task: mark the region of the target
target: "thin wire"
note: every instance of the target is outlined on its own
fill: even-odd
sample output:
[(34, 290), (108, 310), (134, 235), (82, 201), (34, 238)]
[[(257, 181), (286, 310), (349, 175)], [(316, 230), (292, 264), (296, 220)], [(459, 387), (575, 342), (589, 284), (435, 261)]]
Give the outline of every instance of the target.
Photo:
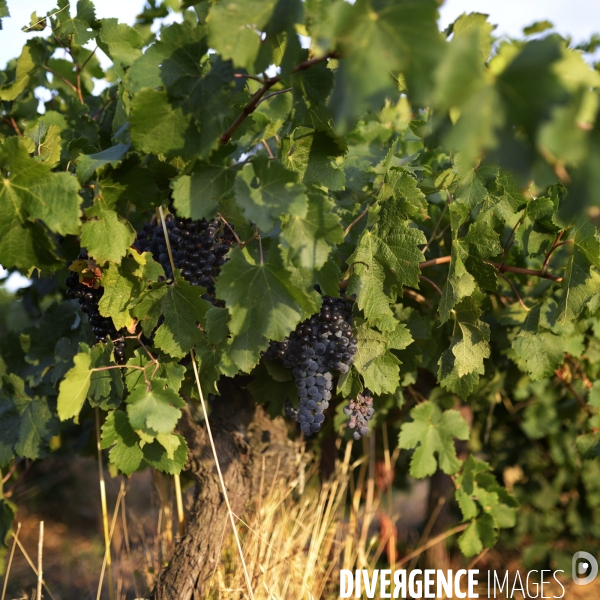
[(175, 266), (172, 252), (164, 215), (163, 209), (161, 204), (159, 207), (159, 211), (161, 219), (161, 222), (164, 234), (166, 245), (171, 266), (174, 279), (175, 275)]
[(200, 399), (204, 415), (208, 434), (220, 482), (228, 512), (242, 564), (249, 593), (252, 600), (254, 599), (251, 583), (243, 553), (243, 552), (236, 525), (233, 512), (231, 508), (225, 484), (221, 470), (211, 429), (209, 422), (208, 415), (201, 387), (194, 351), (190, 349), (190, 354)]
[(44, 17), (35, 23), (31, 25), (25, 29), (21, 29), (18, 33), (8, 40), (9, 41), (13, 39), (18, 36), (19, 33), (27, 33), (31, 29), (42, 22), (54, 16), (69, 7), (69, 4), (66, 4), (64, 7), (51, 14)]

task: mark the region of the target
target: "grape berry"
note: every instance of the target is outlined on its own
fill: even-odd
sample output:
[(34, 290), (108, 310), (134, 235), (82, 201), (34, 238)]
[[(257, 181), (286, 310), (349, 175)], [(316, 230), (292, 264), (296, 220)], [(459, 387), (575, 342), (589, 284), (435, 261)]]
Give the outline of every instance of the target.
[(366, 387), (362, 394), (359, 393), (356, 400), (350, 399), (349, 404), (342, 410), (349, 418), (348, 427), (355, 430), (353, 434), (354, 438), (358, 440), (363, 436), (369, 435), (369, 429), (367, 425), (368, 421), (371, 420), (374, 414), (372, 393)]
[(292, 420), (296, 420), (305, 434), (310, 435), (319, 431), (325, 418), (323, 413), (328, 407), (332, 395), (333, 381), (332, 371), (346, 373), (352, 364), (357, 350), (357, 339), (352, 336), (351, 313), (352, 305), (351, 301), (324, 296), (320, 313), (299, 324), (289, 337), (280, 342), (271, 342), (267, 350), (264, 354), (264, 358), (280, 362), (284, 367), (293, 369), (298, 397), (298, 410), (294, 409), (290, 401), (286, 402), (286, 413)]
[[(232, 224), (225, 225), (217, 218), (210, 221), (185, 219), (168, 215), (165, 220), (175, 268), (181, 269), (182, 277), (193, 285), (204, 287), (207, 291), (203, 298), (215, 303), (214, 294), (215, 279), (226, 260), (226, 256), (234, 240)], [(138, 233), (134, 247), (141, 252), (150, 251), (163, 268), (167, 279), (173, 279), (173, 274), (162, 225), (145, 224), (142, 232)]]
[[(117, 331), (111, 318), (100, 315), (99, 310), (99, 302), (105, 290), (101, 287), (95, 289), (80, 282), (77, 273), (73, 273), (66, 278), (67, 293), (66, 291), (67, 298), (79, 300), (82, 312), (88, 315), (96, 340), (100, 342), (106, 342), (109, 338), (114, 341), (114, 359), (117, 364), (125, 364), (125, 353), (126, 343), (123, 337), (127, 330)], [(87, 260), (87, 253), (83, 251), (79, 254), (79, 259)]]

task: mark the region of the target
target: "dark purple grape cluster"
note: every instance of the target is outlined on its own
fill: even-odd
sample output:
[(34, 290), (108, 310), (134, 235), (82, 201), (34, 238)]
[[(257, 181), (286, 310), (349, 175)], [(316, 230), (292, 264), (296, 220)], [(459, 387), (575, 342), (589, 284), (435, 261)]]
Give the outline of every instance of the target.
[(372, 392), (365, 388), (362, 393), (359, 393), (356, 400), (350, 399), (349, 404), (343, 408), (343, 412), (349, 417), (348, 426), (350, 429), (354, 429), (353, 435), (355, 440), (359, 440), (361, 436), (365, 436), (369, 434), (369, 429), (367, 425), (368, 421), (372, 419), (374, 413)]
[(320, 313), (299, 324), (289, 337), (280, 342), (271, 342), (267, 350), (264, 354), (264, 358), (280, 362), (284, 367), (293, 369), (299, 402), (297, 411), (290, 403), (286, 404), (286, 413), (292, 420), (296, 420), (305, 434), (310, 435), (319, 431), (324, 420), (323, 412), (327, 409), (332, 395), (333, 381), (332, 371), (347, 373), (357, 351), (357, 339), (352, 336), (351, 314), (352, 301), (324, 296)]
[[(213, 300), (215, 279), (226, 260), (226, 256), (234, 241), (233, 224), (226, 225), (216, 218), (209, 221), (179, 218), (172, 215), (166, 215), (165, 220), (175, 268), (181, 269), (182, 276), (193, 285), (204, 287), (207, 291), (206, 299)], [(146, 224), (138, 234), (134, 246), (139, 252), (149, 251), (162, 266), (168, 279), (172, 279), (173, 275), (162, 224)]]
[[(111, 318), (100, 315), (99, 310), (99, 302), (104, 292), (104, 288), (100, 287), (96, 289), (87, 286), (79, 281), (79, 277), (77, 273), (73, 273), (67, 277), (65, 282), (67, 287), (67, 298), (78, 300), (82, 311), (87, 314), (97, 341), (102, 342), (106, 342), (109, 338), (114, 341), (114, 359), (117, 364), (125, 364), (125, 353), (126, 343), (123, 337), (127, 330), (117, 331)], [(87, 259), (87, 253), (83, 251), (79, 254), (79, 259)]]

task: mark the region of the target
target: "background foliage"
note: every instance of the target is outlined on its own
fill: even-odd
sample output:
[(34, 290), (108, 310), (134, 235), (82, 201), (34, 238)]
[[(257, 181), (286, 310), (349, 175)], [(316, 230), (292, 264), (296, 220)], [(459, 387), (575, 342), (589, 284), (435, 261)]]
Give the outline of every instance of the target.
[[(457, 505), (469, 525), (458, 542), (466, 557), (493, 545), (504, 528), (507, 543), (527, 548), (526, 560), (562, 562), (575, 540), (578, 551), (600, 538), (599, 454), (600, 240), (597, 232), (600, 152), (599, 103), (600, 73), (585, 60), (595, 43), (574, 48), (558, 35), (544, 33), (544, 24), (528, 29), (523, 40), (496, 40), (484, 14), (463, 15), (444, 32), (438, 32), (434, 0), (356, 1), (270, 0), (182, 3), (183, 21), (151, 33), (153, 21), (167, 14), (167, 8), (150, 1), (132, 28), (113, 19), (97, 20), (91, 0), (80, 0), (72, 14), (65, 0), (57, 7), (0, 75), (0, 264), (32, 277), (33, 285), (19, 293), (19, 303), (4, 293), (0, 310), (0, 464), (7, 467), (18, 457), (41, 459), (62, 441), (74, 451), (72, 420), (87, 428), (96, 406), (106, 413), (101, 437), (111, 462), (126, 475), (148, 464), (169, 474), (182, 470), (188, 448), (175, 430), (182, 406), (197, 398), (188, 353), (195, 347), (204, 392), (218, 394), (219, 378), (248, 374), (244, 385), (277, 416), (292, 388), (292, 376), (260, 361), (269, 340), (281, 340), (320, 308), (321, 297), (314, 286), (335, 297), (342, 291), (355, 301), (354, 324), (359, 350), (352, 370), (337, 381), (338, 398), (354, 397), (366, 386), (375, 393), (376, 420), (399, 430), (398, 446), (410, 453), (409, 474), (421, 479), (441, 470), (454, 478)], [(198, 219), (223, 215), (249, 244), (234, 248), (215, 285), (222, 308), (212, 307), (179, 276), (169, 284), (149, 253), (140, 254), (130, 248), (137, 230), (171, 202), (178, 215)], [(99, 310), (129, 332), (126, 369), (113, 369), (111, 344), (95, 344), (87, 319), (65, 295), (66, 265), (76, 259), (81, 245), (100, 270), (105, 291)], [(0, 536), (7, 534), (15, 507), (1, 499)], [(82, 47), (91, 40), (109, 56), (114, 66), (104, 72), (92, 50)], [(160, 321), (149, 359), (134, 334), (152, 331)], [(341, 403), (327, 421), (340, 435), (347, 435)], [(42, 104), (35, 95), (39, 88), (50, 90), (51, 100)], [(108, 85), (99, 95), (92, 95), (95, 79)], [(0, 16), (8, 17), (6, 1), (0, 1)]]

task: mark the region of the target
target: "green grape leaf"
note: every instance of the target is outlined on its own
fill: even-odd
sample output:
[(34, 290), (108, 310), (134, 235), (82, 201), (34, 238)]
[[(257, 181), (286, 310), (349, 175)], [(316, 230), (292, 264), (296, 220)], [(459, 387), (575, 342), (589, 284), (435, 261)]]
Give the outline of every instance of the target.
[(474, 519), (482, 512), (491, 515), (494, 519), (494, 528), (514, 526), (516, 519), (516, 508), (518, 504), (517, 500), (509, 494), (500, 486), (491, 472), (492, 470), (489, 464), (469, 455), (463, 466), (461, 473), (456, 478), (456, 489), (455, 496), (465, 520)]
[(169, 453), (157, 439), (149, 444), (145, 444), (142, 450), (144, 459), (149, 465), (158, 470), (168, 474), (177, 474), (181, 472), (187, 460), (188, 448), (184, 439), (181, 435), (175, 434), (179, 441), (179, 445), (172, 454), (174, 458), (169, 458)]
[(334, 245), (344, 243), (344, 233), (338, 216), (332, 212), (334, 205), (327, 197), (319, 194), (308, 194), (308, 208), (305, 216), (291, 216), (285, 220), (282, 227), (281, 240), (285, 247), (289, 248), (288, 257), (298, 266), (310, 269), (320, 269), (327, 261)]
[(393, 393), (398, 388), (400, 360), (389, 350), (393, 349), (400, 350), (405, 348), (414, 340), (404, 324), (396, 323), (396, 329), (381, 333), (369, 327), (364, 323), (355, 328), (354, 334), (357, 338), (357, 352), (354, 362), (354, 369), (362, 375), (366, 387), (376, 394)]
[(201, 298), (200, 288), (192, 286), (181, 277), (180, 273), (176, 273), (176, 283), (168, 287), (166, 292), (161, 300), (161, 309), (164, 315), (164, 322), (157, 330), (155, 336), (155, 345), (171, 356), (181, 358), (193, 347), (195, 343), (201, 340), (203, 334), (198, 328), (198, 323), (205, 324), (205, 314), (211, 306), (209, 302)]
[(210, 162), (198, 161), (195, 165), (191, 174), (182, 175), (172, 183), (174, 205), (180, 216), (194, 219), (209, 218), (214, 217), (218, 209), (219, 202), (225, 198), (233, 196), (233, 190), (236, 172), (223, 161), (229, 153), (228, 150), (225, 156), (214, 153)]
[[(118, 404), (123, 395), (123, 384), (120, 369), (111, 368), (105, 370), (93, 371), (91, 375), (89, 389), (86, 396), (92, 401), (100, 402), (114, 394), (115, 398), (115, 404)], [(100, 368), (108, 366), (114, 366), (113, 355), (114, 346), (110, 340), (105, 344), (96, 344), (91, 350), (91, 369)]]
[(135, 305), (131, 309), (131, 313), (141, 324), (143, 333), (148, 336), (152, 334), (162, 313), (162, 301), (169, 289), (166, 283), (162, 282), (151, 286), (139, 296)]
[(495, 544), (497, 537), (497, 531), (494, 525), (494, 521), (491, 515), (483, 515), (479, 518), (471, 522), (467, 528), (459, 538), (458, 543), (460, 549), (464, 556), (468, 558), (479, 554), (483, 549), (483, 547), (490, 548)]
[[(223, 267), (216, 283), (216, 296), (225, 301), (230, 314), (229, 328), (234, 338), (232, 348), (232, 358), (242, 370), (254, 361), (254, 365), (258, 359), (258, 352), (266, 348), (267, 340), (282, 340), (304, 318), (312, 314), (313, 305), (308, 294), (292, 285), (289, 272), (282, 265), (279, 250), (274, 244), (268, 247), (265, 239), (262, 244), (266, 256), (261, 257), (257, 244), (243, 249), (233, 248), (230, 254), (230, 259)], [(240, 358), (235, 357), (241, 352)]]
[[(0, 263), (6, 268), (16, 267), (22, 271), (28, 273), (35, 269), (53, 271), (62, 267), (63, 263), (55, 253), (55, 248), (52, 241), (43, 227), (36, 223), (25, 223), (21, 225), (16, 225), (4, 233), (0, 233)], [(2, 208), (0, 200), (0, 212)]]
[(206, 328), (209, 343), (214, 344), (218, 344), (226, 340), (229, 334), (228, 322), (229, 318), (229, 313), (226, 309), (213, 306), (206, 312)]
[(130, 368), (125, 370), (125, 381), (128, 389), (132, 390), (140, 386), (144, 386), (146, 381), (144, 374), (138, 367), (145, 368), (146, 377), (150, 377), (154, 372), (154, 377), (163, 379), (167, 382), (167, 386), (177, 393), (181, 387), (185, 373), (185, 367), (179, 364), (178, 359), (165, 356), (161, 356), (158, 366), (151, 364), (150, 359), (143, 349), (136, 349), (134, 354), (126, 363)]
[(100, 30), (100, 41), (99, 45), (102, 49), (115, 63), (119, 63), (123, 66), (129, 66), (138, 58), (143, 55), (141, 49), (144, 44), (144, 38), (137, 30), (123, 23), (119, 23), (117, 18), (104, 18), (102, 21), (102, 26)]
[(538, 304), (528, 314), (512, 343), (512, 347), (523, 364), (523, 370), (528, 372), (529, 376), (535, 381), (552, 376), (555, 370), (564, 362), (565, 344), (561, 336), (553, 333), (543, 328), (540, 323), (542, 316), (542, 304)]
[(101, 152), (89, 155), (84, 154), (80, 154), (77, 160), (77, 166), (76, 170), (79, 181), (83, 184), (93, 175), (95, 171), (109, 165), (113, 167), (118, 166), (125, 157), (130, 148), (129, 144), (120, 143)]
[[(0, 0), (0, 30), (2, 30), (2, 18), (10, 17), (10, 13), (7, 4), (6, 0)], [(0, 540), (4, 541), (7, 531), (0, 538)], [(6, 511), (6, 507), (1, 510)], [(9, 520), (12, 521), (12, 518)], [(3, 513), (6, 514), (8, 513)]]
[(139, 166), (139, 161), (134, 156), (123, 161), (121, 166), (102, 177), (99, 182), (103, 199), (109, 208), (114, 208), (117, 203), (125, 208), (128, 201), (141, 210), (157, 207), (161, 200), (160, 192), (150, 170)]
[(542, 197), (538, 197), (530, 201), (526, 206), (522, 224), (518, 226), (515, 232), (515, 241), (520, 244), (529, 256), (535, 256), (547, 251), (555, 240), (558, 228), (553, 222), (553, 217), (555, 213), (555, 207), (553, 202), (550, 198)]
[(600, 380), (596, 380), (593, 384), (591, 389), (590, 389), (588, 401), (589, 405), (600, 409)]
[(341, 156), (342, 152), (335, 139), (323, 132), (305, 127), (299, 127), (294, 131), (293, 136), (283, 140), (282, 147), (283, 164), (287, 168), (298, 173), (300, 177), (300, 181), (307, 186), (314, 184), (323, 186), (331, 190), (343, 190), (347, 179), (343, 171), (332, 163), (335, 156)]
[(140, 439), (131, 426), (128, 418), (125, 412), (118, 410), (109, 413), (102, 427), (101, 446), (104, 449), (110, 448), (109, 455), (110, 462), (116, 466), (120, 471), (126, 475), (130, 475), (134, 472), (141, 466), (143, 459), (143, 453), (140, 447)]
[(165, 91), (159, 91), (152, 89), (146, 89), (135, 95), (131, 105), (130, 123), (132, 144), (137, 149), (150, 154), (163, 154), (170, 157), (175, 156), (190, 157), (198, 148), (198, 130), (191, 121), (190, 115), (185, 113), (182, 108), (171, 105)]
[(433, 76), (443, 45), (436, 21), (438, 5), (433, 1), (396, 0), (382, 5), (370, 2), (361, 2), (351, 6), (345, 5), (334, 13), (333, 35), (344, 50), (344, 59), (340, 62), (330, 103), (336, 122), (341, 130), (351, 129), (355, 119), (370, 109), (380, 110), (386, 98), (397, 93), (397, 83), (390, 73), (400, 71), (405, 74), (409, 95), (422, 103), (433, 85)]
[(459, 395), (464, 398), (472, 392), (474, 386), (484, 372), (484, 359), (490, 358), (490, 328), (488, 324), (480, 320), (482, 312), (478, 305), (480, 298), (479, 294), (465, 298), (455, 307), (455, 327), (450, 347), (443, 353), (438, 362), (438, 379), (442, 387)]
[(238, 175), (235, 184), (236, 204), (242, 208), (247, 219), (253, 221), (263, 233), (267, 233), (274, 227), (279, 216), (283, 214), (300, 217), (305, 217), (307, 212), (307, 199), (304, 188), (297, 183), (297, 175), (292, 171), (287, 170), (279, 161), (275, 160), (270, 161), (265, 155), (259, 155), (249, 164), (245, 165)]
[(49, 166), (30, 157), (23, 143), (18, 137), (6, 139), (0, 151), (0, 168), (3, 173), (2, 186), (0, 190), (0, 239), (18, 224), (22, 226), (28, 221), (42, 220), (50, 230), (62, 235), (79, 233), (81, 198), (78, 193), (79, 186), (75, 178), (67, 173), (52, 173)]
[(216, 384), (222, 374), (231, 377), (235, 376), (238, 372), (238, 367), (234, 361), (230, 351), (230, 346), (231, 342), (228, 340), (216, 344), (210, 342), (208, 338), (204, 338), (196, 345), (196, 355), (198, 363), (200, 379), (204, 390), (207, 393), (219, 394)]
[[(132, 65), (128, 70), (125, 77), (125, 84), (128, 91), (134, 94), (146, 88), (157, 88), (164, 85), (161, 66), (175, 54), (181, 55), (186, 53), (190, 56), (197, 56), (199, 48), (201, 52), (206, 46), (204, 39), (206, 32), (204, 28), (194, 26), (185, 20), (183, 23), (174, 23), (161, 29), (160, 39), (151, 45)], [(178, 69), (169, 76), (180, 78), (184, 76), (186, 70)]]
[(26, 392), (23, 380), (13, 374), (3, 376), (0, 392), (0, 465), (5, 465), (12, 459), (14, 454), (34, 460), (48, 456), (50, 438), (59, 433), (58, 422), (46, 398), (31, 398)]
[(279, 381), (273, 378), (270, 373), (266, 364), (262, 363), (252, 372), (253, 378), (248, 388), (254, 400), (258, 404), (268, 404), (267, 410), (272, 419), (282, 415), (286, 398), (290, 399), (293, 404), (296, 404), (297, 394), (297, 389), (293, 380)]
[(103, 263), (107, 261), (119, 262), (122, 257), (126, 255), (128, 249), (134, 241), (136, 234), (130, 223), (113, 210), (107, 207), (105, 202), (98, 198), (90, 209), (86, 210), (86, 220), (81, 229), (81, 245), (87, 248), (89, 255), (99, 263)]
[(49, 167), (54, 167), (60, 161), (61, 151), (61, 142), (60, 127), (54, 124), (46, 125), (42, 122), (37, 126), (26, 131), (29, 140), (25, 140), (25, 142), (29, 141), (28, 148), (28, 152), (34, 154), (36, 159)]
[(180, 408), (186, 404), (172, 388), (167, 387), (167, 380), (155, 377), (150, 382), (152, 386), (148, 390), (146, 385), (140, 385), (132, 390), (127, 398), (127, 414), (132, 428), (152, 437), (156, 437), (160, 433), (168, 433), (172, 432), (181, 415)]
[[(95, 36), (94, 30), (97, 26), (95, 11), (94, 5), (91, 0), (78, 0), (77, 4), (76, 15), (73, 17), (66, 18), (65, 14), (68, 15), (68, 8), (66, 13), (60, 13), (60, 23), (53, 33), (59, 37), (71, 35), (74, 43), (79, 46), (82, 46)], [(58, 6), (63, 9), (65, 2), (61, 0)]]
[(14, 101), (26, 90), (30, 83), (32, 78), (39, 67), (43, 56), (43, 48), (36, 42), (30, 40), (23, 48), (20, 56), (17, 61), (15, 79), (11, 82), (0, 87), (0, 100), (7, 101)]
[(419, 263), (425, 259), (423, 253), (418, 249), (418, 245), (426, 243), (426, 239), (422, 231), (410, 226), (408, 222), (401, 219), (402, 212), (401, 203), (395, 200), (387, 200), (384, 205), (377, 223), (364, 231), (360, 238), (355, 251), (346, 262), (354, 269), (348, 287), (348, 294), (356, 294), (358, 306), (369, 320), (383, 331), (394, 328), (397, 322), (389, 305), (395, 301), (395, 294), (402, 294), (402, 285), (419, 288)]
[(576, 320), (580, 314), (600, 293), (600, 242), (596, 228), (592, 222), (583, 218), (573, 229), (573, 252), (569, 260), (562, 284), (563, 293), (556, 309), (555, 320), (562, 324)]
[(61, 421), (71, 418), (77, 419), (80, 412), (86, 399), (90, 385), (92, 373), (91, 368), (91, 355), (89, 349), (84, 345), (80, 345), (80, 351), (73, 359), (74, 365), (67, 373), (59, 386), (59, 393), (57, 403), (57, 409), (58, 415)]
[(262, 31), (269, 21), (277, 2), (276, 0), (247, 0), (243, 5), (233, 0), (224, 0), (218, 4), (212, 5), (207, 20), (209, 31), (209, 42), (211, 47), (215, 48), (223, 59), (232, 59), (236, 66), (251, 69), (258, 55), (261, 43), (260, 31)]
[(486, 263), (485, 259), (498, 255), (502, 250), (497, 233), (486, 222), (477, 222), (470, 225), (467, 235), (462, 238), (454, 240), (451, 253), (451, 262), (447, 280), (440, 303), (440, 315), (442, 322), (448, 320), (454, 307), (463, 299), (472, 295), (476, 288), (492, 292), (497, 288), (496, 269), (491, 265)]
[[(5, 498), (0, 498), (0, 541), (4, 544), (8, 534), (11, 531), (12, 525), (17, 513), (17, 506)], [(2, 28), (2, 21), (0, 18), (0, 31)]]
[(424, 402), (411, 410), (410, 415), (413, 421), (402, 425), (399, 437), (399, 447), (403, 449), (415, 449), (411, 459), (410, 472), (413, 477), (422, 478), (433, 475), (437, 468), (437, 462), (444, 473), (451, 475), (457, 473), (462, 463), (457, 457), (453, 437), (462, 440), (469, 439), (469, 428), (466, 422), (457, 410), (442, 411), (439, 407), (431, 402)]
[(103, 294), (99, 302), (99, 311), (102, 316), (111, 317), (116, 329), (127, 328), (130, 332), (134, 331), (135, 320), (130, 311), (131, 304), (136, 302), (149, 283), (157, 280), (164, 273), (161, 266), (153, 261), (152, 255), (148, 252), (141, 254), (133, 252), (123, 259), (120, 264), (110, 263), (107, 268), (103, 270), (102, 276)]
[(428, 213), (426, 197), (419, 188), (417, 180), (404, 169), (396, 168), (392, 167), (386, 174), (385, 180), (381, 192), (381, 197), (386, 197), (392, 195), (401, 202), (401, 208), (407, 217), (416, 221), (422, 222), (428, 219)]

